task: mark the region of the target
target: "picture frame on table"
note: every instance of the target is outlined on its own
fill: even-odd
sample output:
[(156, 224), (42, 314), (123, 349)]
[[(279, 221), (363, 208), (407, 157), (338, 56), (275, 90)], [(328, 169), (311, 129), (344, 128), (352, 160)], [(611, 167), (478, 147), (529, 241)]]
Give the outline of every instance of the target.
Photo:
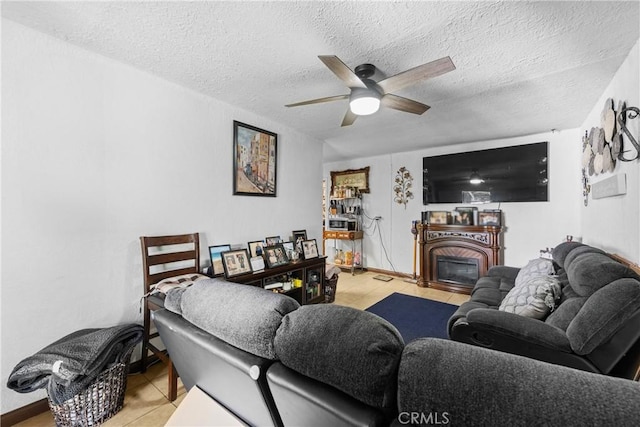
[(280, 236), (272, 236), (270, 237), (266, 237), (264, 241), (265, 242), (265, 246), (273, 246), (277, 244), (282, 242), (282, 240)]
[(295, 250), (295, 246), (294, 242), (288, 241), (290, 242), (283, 242), (282, 244), (288, 257), (290, 261), (294, 261), (294, 257), (293, 253)]
[(428, 224), (442, 224), (446, 225), (451, 223), (451, 212), (447, 211), (428, 211)]
[(455, 211), (454, 211), (452, 216), (453, 220), (453, 224), (462, 225), (474, 225), (474, 211), (477, 211), (477, 208), (461, 207), (456, 207)]
[(233, 195), (242, 195), (276, 197), (277, 159), (277, 134), (272, 132), (233, 120)]
[(282, 243), (280, 243), (273, 245), (264, 247), (264, 256), (266, 264), (268, 268), (272, 268), (280, 266), (289, 264), (289, 259), (286, 253), (286, 251)]
[(239, 249), (237, 250), (233, 250), (222, 252), (221, 256), (224, 269), (225, 277), (228, 278), (251, 273), (253, 272), (248, 251), (245, 249)]
[(263, 248), (266, 244), (262, 241), (261, 240), (257, 241), (252, 241), (248, 242), (248, 247), (249, 253), (252, 258), (258, 256), (262, 256), (263, 254)]
[(501, 211), (495, 210), (497, 211), (482, 211), (478, 213), (478, 225), (487, 226), (501, 226)]
[(303, 241), (307, 240), (307, 234), (306, 230), (295, 230), (293, 231), (292, 232), (292, 238), (295, 245), (299, 252), (303, 251), (302, 250), (302, 246), (301, 246)]
[(212, 269), (211, 270), (211, 274), (213, 277), (220, 276), (224, 275), (224, 267), (222, 261), (221, 253), (232, 250), (230, 244), (223, 244), (217, 245), (209, 246), (209, 251)]
[(292, 233), (292, 241), (296, 243), (300, 240), (307, 240), (307, 234), (306, 230), (293, 230)]
[(317, 244), (316, 239), (308, 239), (310, 240), (306, 240), (302, 241), (303, 257), (305, 259), (309, 259), (316, 258), (319, 256)]

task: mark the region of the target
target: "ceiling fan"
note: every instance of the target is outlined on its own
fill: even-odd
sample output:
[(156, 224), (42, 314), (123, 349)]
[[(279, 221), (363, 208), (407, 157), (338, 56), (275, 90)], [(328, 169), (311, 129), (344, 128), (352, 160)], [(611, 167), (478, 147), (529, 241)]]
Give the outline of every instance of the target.
[(294, 107), (348, 99), (350, 104), (342, 122), (341, 126), (348, 126), (354, 123), (358, 116), (373, 114), (378, 110), (380, 105), (402, 111), (420, 115), (427, 111), (430, 107), (419, 102), (392, 94), (392, 92), (414, 84), (421, 80), (432, 78), (456, 69), (449, 56), (418, 66), (377, 82), (373, 81), (370, 77), (374, 75), (376, 68), (373, 64), (363, 64), (356, 67), (354, 72), (335, 55), (322, 55), (318, 58), (339, 78), (351, 89), (350, 94), (325, 97), (286, 105), (286, 107)]

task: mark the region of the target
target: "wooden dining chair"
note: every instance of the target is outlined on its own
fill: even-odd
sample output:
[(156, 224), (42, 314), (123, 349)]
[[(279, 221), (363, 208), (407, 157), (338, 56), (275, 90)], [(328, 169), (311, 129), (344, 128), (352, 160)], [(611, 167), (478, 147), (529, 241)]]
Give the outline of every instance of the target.
[(149, 341), (159, 336), (158, 331), (151, 333), (151, 311), (163, 308), (164, 304), (163, 296), (149, 294), (153, 285), (165, 279), (186, 274), (199, 273), (199, 233), (178, 235), (147, 237), (140, 237), (142, 252), (143, 267), (144, 301), (143, 305), (144, 315), (144, 334), (142, 343), (141, 372), (145, 372), (149, 361), (149, 352), (166, 364), (168, 368), (168, 399), (173, 402), (177, 396), (177, 381), (178, 375), (167, 352), (160, 349)]

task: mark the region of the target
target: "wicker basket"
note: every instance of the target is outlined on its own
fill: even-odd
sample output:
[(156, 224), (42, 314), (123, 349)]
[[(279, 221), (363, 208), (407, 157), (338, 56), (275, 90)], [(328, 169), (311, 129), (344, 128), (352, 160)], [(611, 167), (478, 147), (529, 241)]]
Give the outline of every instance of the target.
[(334, 274), (331, 279), (325, 279), (325, 303), (331, 303), (335, 301), (335, 295), (337, 290), (338, 274)]
[(129, 356), (125, 357), (126, 363), (118, 363), (99, 374), (95, 381), (84, 390), (73, 397), (58, 405), (54, 404), (49, 397), (48, 401), (57, 426), (96, 426), (103, 423), (122, 409), (125, 395), (127, 377), (129, 365)]

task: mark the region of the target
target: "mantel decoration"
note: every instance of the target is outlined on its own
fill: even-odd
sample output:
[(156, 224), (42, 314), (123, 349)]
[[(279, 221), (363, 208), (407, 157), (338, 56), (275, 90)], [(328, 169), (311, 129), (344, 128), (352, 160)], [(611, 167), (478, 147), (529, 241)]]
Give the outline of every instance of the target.
[(234, 121), (233, 164), (233, 195), (243, 195), (276, 197), (277, 147), (277, 134), (236, 121)]
[(413, 178), (407, 168), (403, 166), (397, 172), (394, 181), (393, 192), (394, 190), (394, 201), (399, 204), (403, 204), (406, 211), (406, 206), (409, 200), (415, 198), (411, 190), (412, 186)]

